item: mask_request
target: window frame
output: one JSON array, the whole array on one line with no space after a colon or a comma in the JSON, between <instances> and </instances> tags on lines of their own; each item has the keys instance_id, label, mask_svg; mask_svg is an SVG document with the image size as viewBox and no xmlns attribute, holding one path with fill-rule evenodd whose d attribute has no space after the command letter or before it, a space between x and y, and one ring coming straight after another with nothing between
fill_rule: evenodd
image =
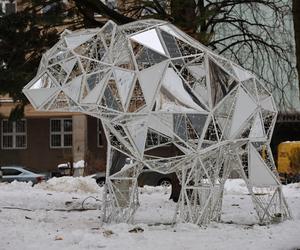
<instances>
[{"instance_id":1,"label":"window frame","mask_svg":"<svg viewBox=\"0 0 300 250\"><path fill-rule=\"evenodd\" d=\"M72 118L50 118L49 121L49 134L50 138L49 139L50 149L55 149L72 148L73 146L73 122ZM60 135L60 146L53 146L52 143L52 135ZM52 121L57 121L59 120L60 122L60 131L52 131ZM72 130L70 131L65 131L64 128L64 121L65 121L67 120L71 121L72 125ZM70 146L65 146L64 136L66 135L72 135L72 141Z\"/></svg>"},{"instance_id":2,"label":"window frame","mask_svg":"<svg viewBox=\"0 0 300 250\"><path fill-rule=\"evenodd\" d=\"M20 120L20 121L24 121L25 125L25 127L24 132L17 132L16 129L17 121L14 121L10 122L9 119L2 119L1 122L1 149L4 150L23 150L27 149L27 119L23 119L25 118L21 119ZM25 136L25 143L23 147L17 146L17 136ZM4 144L4 136L11 136L12 138L12 147L6 146ZM4 132L4 122L12 123L12 132Z\"/></svg>"}]
</instances>

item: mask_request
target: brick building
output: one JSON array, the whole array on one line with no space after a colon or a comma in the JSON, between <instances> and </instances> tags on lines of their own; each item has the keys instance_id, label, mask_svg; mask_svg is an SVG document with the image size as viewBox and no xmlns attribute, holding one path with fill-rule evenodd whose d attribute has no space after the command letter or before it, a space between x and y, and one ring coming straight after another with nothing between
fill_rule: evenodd
<instances>
[{"instance_id":1,"label":"brick building","mask_svg":"<svg viewBox=\"0 0 300 250\"><path fill-rule=\"evenodd\" d=\"M84 159L87 164L86 173L91 173L105 169L106 155L106 142L104 134L102 130L101 123L98 119L78 113L60 113L56 112L50 113L35 111L30 104L25 107L24 117L21 121L11 122L8 119L11 109L15 106L10 98L2 97L0 99L0 165L12 165L10 164L22 165L34 170L41 172L56 172L58 164L69 162L75 162Z\"/></svg>"}]
</instances>

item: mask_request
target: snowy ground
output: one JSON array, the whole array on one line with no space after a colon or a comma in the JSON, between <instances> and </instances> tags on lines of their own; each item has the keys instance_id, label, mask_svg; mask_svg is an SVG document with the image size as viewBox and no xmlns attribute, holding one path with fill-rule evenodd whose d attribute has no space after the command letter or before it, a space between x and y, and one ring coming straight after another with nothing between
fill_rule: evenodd
<instances>
[{"instance_id":1,"label":"snowy ground","mask_svg":"<svg viewBox=\"0 0 300 250\"><path fill-rule=\"evenodd\" d=\"M256 223L256 219L250 199L241 180L231 180L226 183L226 190L224 199L222 219L224 223L213 223L206 227L200 227L190 224L178 224L174 226L168 224L172 219L176 204L168 199L170 190L160 188L146 187L140 189L141 206L135 217L135 225L123 224L104 225L100 227L100 210L101 190L91 178L54 178L45 183L40 184L33 187L25 183L14 183L8 184L0 183L0 249L41 249L45 250L54 249L74 250L79 249L139 249L148 250L170 249L174 250L191 249L281 249L289 250L300 249L300 184L293 184L284 187L284 192L293 215L293 219L279 224L264 226L260 226ZM141 227L145 231L136 233L128 232L137 226ZM84 208L89 210L82 211L82 203L89 195L99 199L89 198L84 202Z\"/></svg>"}]
</instances>

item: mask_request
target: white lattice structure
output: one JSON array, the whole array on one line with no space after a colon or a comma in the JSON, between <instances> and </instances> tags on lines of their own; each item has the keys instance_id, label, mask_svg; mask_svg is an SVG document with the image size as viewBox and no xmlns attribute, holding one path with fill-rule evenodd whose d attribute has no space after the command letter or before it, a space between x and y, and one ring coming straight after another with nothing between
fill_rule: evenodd
<instances>
[{"instance_id":1,"label":"white lattice structure","mask_svg":"<svg viewBox=\"0 0 300 250\"><path fill-rule=\"evenodd\" d=\"M269 145L275 122L277 113L272 96L262 85L255 76L233 63L215 54L169 23L156 20L144 20L121 26L109 22L102 28L75 32L65 31L60 40L55 46L43 55L37 75L24 89L25 94L36 109L44 111L71 111L82 112L101 119L108 143L107 164L107 180L106 184L104 217L106 221L118 221L126 222L131 220L138 206L137 178L145 165L152 170L164 173L176 172L182 185L175 220L201 224L220 219L224 184L232 171L236 171L245 181L250 193L260 221L268 222L289 217L289 212L276 173ZM262 196L259 191L268 189L268 193ZM126 157L132 159L125 164ZM167 148L168 154L161 153Z\"/></svg>"}]
</instances>

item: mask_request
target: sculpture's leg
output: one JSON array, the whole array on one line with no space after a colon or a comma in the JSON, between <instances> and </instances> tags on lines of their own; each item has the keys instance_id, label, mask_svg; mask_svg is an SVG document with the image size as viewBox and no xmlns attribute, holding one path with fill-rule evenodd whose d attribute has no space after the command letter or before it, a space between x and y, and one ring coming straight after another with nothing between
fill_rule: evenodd
<instances>
[{"instance_id":1,"label":"sculpture's leg","mask_svg":"<svg viewBox=\"0 0 300 250\"><path fill-rule=\"evenodd\" d=\"M111 156L109 160L105 187L104 195L105 205L104 210L105 222L115 221L116 222L130 222L134 213L139 205L138 196L138 189L137 177L141 172L142 166L138 163L125 164L119 171L115 172L111 171L116 167L114 160L113 154L119 154L115 150L110 147L108 147Z\"/></svg>"},{"instance_id":2,"label":"sculpture's leg","mask_svg":"<svg viewBox=\"0 0 300 250\"><path fill-rule=\"evenodd\" d=\"M180 175L182 188L179 200L178 211L181 221L199 224L206 224L213 220L219 220L221 210L223 193L223 189L225 181L219 181L218 177L221 170L223 175L227 174L227 169L223 169L224 164L222 158L215 158L211 157L210 160L204 159L206 157L196 157L185 164L185 167L181 170Z\"/></svg>"},{"instance_id":3,"label":"sculpture's leg","mask_svg":"<svg viewBox=\"0 0 300 250\"><path fill-rule=\"evenodd\" d=\"M250 194L260 223L271 223L278 222L291 217L290 211L289 210L285 199L282 192L282 188L280 184L276 185L272 185L264 187L254 187L255 183L253 183L249 177L249 173L245 174L245 167L242 163L239 157L236 154L235 160L232 160L233 168L235 170L239 173L240 177L245 181L247 187Z\"/></svg>"},{"instance_id":4,"label":"sculpture's leg","mask_svg":"<svg viewBox=\"0 0 300 250\"><path fill-rule=\"evenodd\" d=\"M267 223L276 223L284 220L291 217L291 215L284 197L282 192L282 188L280 185L276 187L264 188L252 187L251 183L247 183L248 190L251 195L259 220L259 222L264 224Z\"/></svg>"},{"instance_id":5,"label":"sculpture's leg","mask_svg":"<svg viewBox=\"0 0 300 250\"><path fill-rule=\"evenodd\" d=\"M103 198L104 202L103 215L103 220L106 222L114 221L117 222L130 222L134 213L139 205L138 198L138 189L137 178L141 172L143 166L139 162L135 161L131 157L127 155L119 149L111 145L110 136L105 128L108 141L107 152L106 177L106 182L104 190Z\"/></svg>"}]
</instances>

